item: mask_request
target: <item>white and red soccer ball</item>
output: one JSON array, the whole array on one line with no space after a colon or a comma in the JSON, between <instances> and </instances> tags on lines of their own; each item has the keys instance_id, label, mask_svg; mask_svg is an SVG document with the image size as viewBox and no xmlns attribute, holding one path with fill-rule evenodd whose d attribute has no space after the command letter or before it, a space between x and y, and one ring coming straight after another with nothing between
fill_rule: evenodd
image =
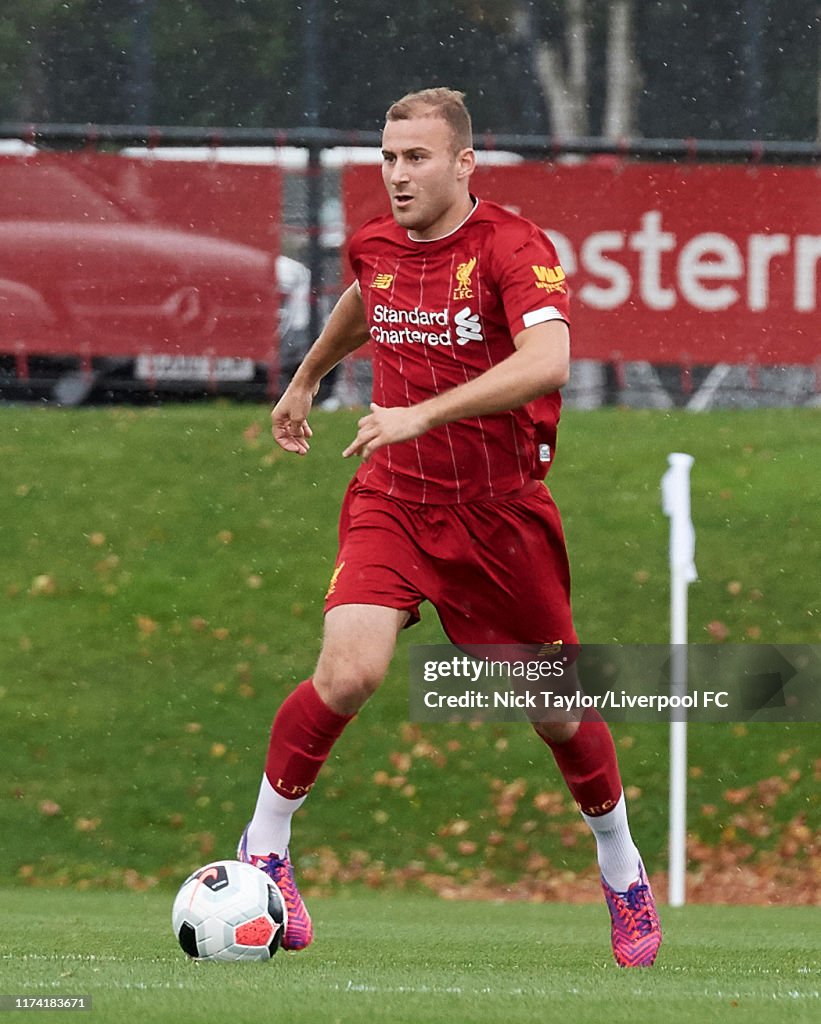
<instances>
[{"instance_id":1,"label":"white and red soccer ball","mask_svg":"<svg viewBox=\"0 0 821 1024\"><path fill-rule=\"evenodd\" d=\"M198 960L268 960L276 953L287 925L287 909L280 890L272 880L257 867L234 860L224 860L210 863L198 869L184 881L176 896L172 910L173 931L185 953Z\"/></svg>"}]
</instances>

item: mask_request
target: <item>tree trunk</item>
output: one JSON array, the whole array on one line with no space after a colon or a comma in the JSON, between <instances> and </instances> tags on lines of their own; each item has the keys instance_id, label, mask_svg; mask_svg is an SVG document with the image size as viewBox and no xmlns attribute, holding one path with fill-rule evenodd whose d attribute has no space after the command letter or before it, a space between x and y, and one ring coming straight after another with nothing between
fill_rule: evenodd
<instances>
[{"instance_id":1,"label":"tree trunk","mask_svg":"<svg viewBox=\"0 0 821 1024\"><path fill-rule=\"evenodd\" d=\"M44 43L40 31L34 30L25 54L20 92L17 103L17 117L22 122L30 123L47 121L50 116L48 97L48 81L44 65Z\"/></svg>"},{"instance_id":2,"label":"tree trunk","mask_svg":"<svg viewBox=\"0 0 821 1024\"><path fill-rule=\"evenodd\" d=\"M817 90L817 133L816 137L818 142L821 143L821 40L819 41L818 56L818 67Z\"/></svg>"},{"instance_id":3,"label":"tree trunk","mask_svg":"<svg viewBox=\"0 0 821 1024\"><path fill-rule=\"evenodd\" d=\"M636 98L639 79L635 56L633 26L634 0L613 0L609 5L606 66L607 88L602 134L608 138L632 138L636 132Z\"/></svg>"},{"instance_id":4,"label":"tree trunk","mask_svg":"<svg viewBox=\"0 0 821 1024\"><path fill-rule=\"evenodd\" d=\"M551 134L561 138L584 136L590 133L589 107L589 30L585 0L565 0L564 16L565 20L564 46L537 38L534 30L530 4L526 2L516 4L514 21L517 33L531 50L534 70L549 110ZM606 72L606 93L602 135L612 138L632 137L637 131L637 91L639 76L635 54L633 25L635 0L612 0L608 5Z\"/></svg>"},{"instance_id":5,"label":"tree trunk","mask_svg":"<svg viewBox=\"0 0 821 1024\"><path fill-rule=\"evenodd\" d=\"M558 47L543 40L534 43L535 69L550 111L552 134L563 138L588 134L589 125L587 102L587 64L588 60L587 45L588 32L585 16L585 0L566 0L565 12L566 24L565 34L566 66Z\"/></svg>"}]
</instances>

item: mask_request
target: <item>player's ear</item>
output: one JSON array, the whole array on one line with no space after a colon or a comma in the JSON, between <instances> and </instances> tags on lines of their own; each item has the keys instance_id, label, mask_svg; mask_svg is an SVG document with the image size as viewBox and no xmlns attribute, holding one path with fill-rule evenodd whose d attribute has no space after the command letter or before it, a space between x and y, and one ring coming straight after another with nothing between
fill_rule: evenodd
<instances>
[{"instance_id":1,"label":"player's ear","mask_svg":"<svg viewBox=\"0 0 821 1024\"><path fill-rule=\"evenodd\" d=\"M476 163L475 151L471 148L466 147L457 153L457 177L460 179L470 177L475 169Z\"/></svg>"}]
</instances>

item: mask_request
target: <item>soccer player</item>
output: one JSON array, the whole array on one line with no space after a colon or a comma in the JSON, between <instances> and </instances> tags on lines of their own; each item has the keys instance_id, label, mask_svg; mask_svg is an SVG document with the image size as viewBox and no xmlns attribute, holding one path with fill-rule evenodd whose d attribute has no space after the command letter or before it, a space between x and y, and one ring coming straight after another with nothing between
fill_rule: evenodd
<instances>
[{"instance_id":1,"label":"soccer player","mask_svg":"<svg viewBox=\"0 0 821 1024\"><path fill-rule=\"evenodd\" d=\"M312 941L312 924L295 882L288 850L292 816L306 799L336 739L380 684L391 661L399 631L417 621L422 601L432 603L452 644L575 644L568 564L559 513L543 481L553 458L561 388L569 373L569 308L565 276L551 242L534 224L469 192L475 163L470 118L461 93L439 88L409 94L388 108L382 142L382 171L392 213L363 225L350 240L349 255L356 280L343 294L272 414L274 440L286 451L306 456L310 445L309 412L321 378L347 354L370 341L373 361L373 403L343 455L362 459L341 506L339 554L326 596L323 644L315 671L286 698L275 717L256 808L239 844L238 858L259 866L278 883L288 903L289 920L283 948L302 949ZM615 958L623 967L652 965L662 939L652 893L629 827L614 745L605 721L589 715L579 722L534 722L596 840L602 885L612 922L611 935Z\"/></svg>"}]
</instances>

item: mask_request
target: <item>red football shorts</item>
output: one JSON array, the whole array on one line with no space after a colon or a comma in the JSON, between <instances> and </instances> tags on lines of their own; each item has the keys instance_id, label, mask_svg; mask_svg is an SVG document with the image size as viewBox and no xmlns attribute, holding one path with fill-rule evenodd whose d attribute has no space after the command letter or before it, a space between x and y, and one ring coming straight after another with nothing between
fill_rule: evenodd
<instances>
[{"instance_id":1,"label":"red football shorts","mask_svg":"<svg viewBox=\"0 0 821 1024\"><path fill-rule=\"evenodd\" d=\"M419 604L427 599L437 611L445 633L453 644L514 644L577 643L570 607L570 572L559 512L544 484L536 482L508 499L449 505L420 504L397 500L366 488L355 479L350 484L341 509L339 554L325 601L325 610L351 603L373 604L409 611L409 626L419 620Z\"/></svg>"}]
</instances>

